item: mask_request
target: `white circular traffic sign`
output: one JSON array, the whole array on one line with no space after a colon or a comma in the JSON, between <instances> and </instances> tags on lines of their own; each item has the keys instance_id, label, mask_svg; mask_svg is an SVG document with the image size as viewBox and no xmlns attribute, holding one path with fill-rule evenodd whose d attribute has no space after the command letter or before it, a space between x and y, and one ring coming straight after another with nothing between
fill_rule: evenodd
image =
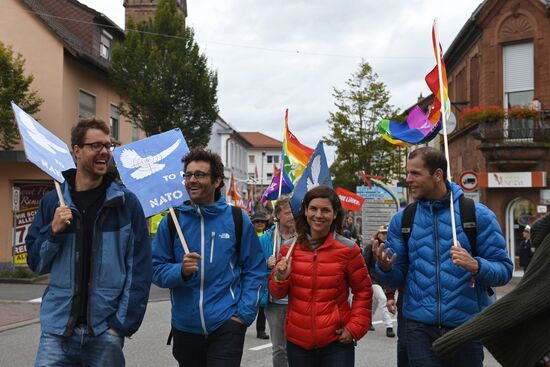
<instances>
[{"instance_id":1,"label":"white circular traffic sign","mask_svg":"<svg viewBox=\"0 0 550 367\"><path fill-rule=\"evenodd\" d=\"M478 178L476 173L471 171L465 171L460 175L459 180L459 184L464 190L469 191L473 191L477 189L478 187Z\"/></svg>"}]
</instances>

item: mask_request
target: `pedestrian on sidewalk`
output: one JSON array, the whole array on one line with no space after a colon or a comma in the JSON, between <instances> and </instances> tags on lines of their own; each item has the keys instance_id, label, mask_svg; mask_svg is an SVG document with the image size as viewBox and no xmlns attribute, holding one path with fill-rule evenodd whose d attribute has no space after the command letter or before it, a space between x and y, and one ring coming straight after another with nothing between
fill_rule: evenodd
<instances>
[{"instance_id":1,"label":"pedestrian on sidewalk","mask_svg":"<svg viewBox=\"0 0 550 367\"><path fill-rule=\"evenodd\" d=\"M287 341L288 362L290 367L314 366L327 367L344 367L353 366L355 358L354 349L355 342L366 334L371 320L372 290L370 278L359 248L355 242L344 237L340 234L344 213L338 196L334 190L326 186L319 186L307 192L301 205L300 212L296 219L298 238L288 261L286 256L290 249L283 246L277 264L269 279L269 289L273 297L281 299L288 295L288 306L285 330ZM350 288L353 294L351 305L348 301Z\"/></svg>"},{"instance_id":2,"label":"pedestrian on sidewalk","mask_svg":"<svg viewBox=\"0 0 550 367\"><path fill-rule=\"evenodd\" d=\"M532 367L538 365L550 366L550 319L549 315L550 303L550 214L547 214L531 225L532 240L536 250L528 269L519 283L513 290L501 298L477 316L461 326L439 338L433 345L435 352L443 358L452 356L455 351L470 340L479 339L501 365L505 367Z\"/></svg>"},{"instance_id":3,"label":"pedestrian on sidewalk","mask_svg":"<svg viewBox=\"0 0 550 367\"><path fill-rule=\"evenodd\" d=\"M240 365L247 326L253 323L258 311L259 296L266 283L265 263L257 234L247 215L240 208L230 206L221 195L225 170L218 154L196 147L183 158L185 185L191 199L176 209L178 220L175 225L168 215L161 221L153 242L153 282L160 287L171 289L172 317L173 355L181 367L236 367ZM175 235L176 225L180 227L190 251L185 254L179 237Z\"/></svg>"},{"instance_id":4,"label":"pedestrian on sidewalk","mask_svg":"<svg viewBox=\"0 0 550 367\"><path fill-rule=\"evenodd\" d=\"M142 208L136 196L115 179L115 175L108 172L114 146L111 142L109 126L103 121L94 117L80 120L71 132L71 144L77 168L62 172L66 180L61 186L65 206L60 204L55 189L44 196L25 241L29 254L27 260L30 269L39 274L50 273L50 282L43 295L40 318L42 331L35 366L124 366L125 362L123 351L124 337L129 337L137 331L143 319L147 304L151 279L151 246L147 227Z\"/></svg>"},{"instance_id":5,"label":"pedestrian on sidewalk","mask_svg":"<svg viewBox=\"0 0 550 367\"><path fill-rule=\"evenodd\" d=\"M403 228L404 213L410 213L406 209L397 213L391 220L386 245L382 246L372 245L376 260L377 274L382 284L388 287L404 289L403 314L407 320L406 340L410 367L450 366L481 367L483 362L483 348L479 340L474 340L458 349L451 360L441 360L432 350L432 343L440 336L469 320L489 304L488 288L507 284L512 275L512 263L508 255L504 238L494 213L483 204L468 202L459 186L447 180L447 162L443 152L430 147L423 147L410 152L407 162L407 183L415 200L412 227ZM469 241L470 230L461 224L460 202L466 206L471 203L477 231L473 234L476 246ZM451 192L453 200L458 244L453 242L450 206ZM406 240L404 234L410 234Z\"/></svg>"},{"instance_id":6,"label":"pedestrian on sidewalk","mask_svg":"<svg viewBox=\"0 0 550 367\"><path fill-rule=\"evenodd\" d=\"M375 270L375 262L372 250L372 243L366 245L363 251L363 255L371 278L373 291L373 305L372 310L374 314L379 306L382 311L383 323L386 330L386 336L391 338L395 337L391 316L387 306L387 299L383 289L380 285ZM385 244L387 236L387 226L380 226L373 236L373 239L376 239L380 245ZM375 330L373 325L371 324L370 328L371 332Z\"/></svg>"},{"instance_id":7,"label":"pedestrian on sidewalk","mask_svg":"<svg viewBox=\"0 0 550 367\"><path fill-rule=\"evenodd\" d=\"M521 267L522 267L525 273L529 264L533 255L531 242L530 235L530 226L527 224L522 232L523 240L521 241L519 253L519 262Z\"/></svg>"},{"instance_id":8,"label":"pedestrian on sidewalk","mask_svg":"<svg viewBox=\"0 0 550 367\"><path fill-rule=\"evenodd\" d=\"M281 196L277 201L274 207L274 214L277 225L277 231L274 227L264 234L260 239L269 272L275 267L276 262L282 247L288 247L296 241L296 233L295 224L289 198L286 196ZM264 308L269 327L272 345L272 353L273 367L287 367L288 363L286 347L286 340L284 332L284 328L288 303L288 296L282 299L278 299L269 295L267 289L262 295L262 302L265 306ZM275 250L273 248L275 241Z\"/></svg>"},{"instance_id":9,"label":"pedestrian on sidewalk","mask_svg":"<svg viewBox=\"0 0 550 367\"><path fill-rule=\"evenodd\" d=\"M269 337L266 332L266 319L264 305L265 307L265 302L260 302L260 306L258 309L258 313L256 319L256 334L257 338L266 340L270 338ZM257 211L252 217L252 223L254 227L259 238L261 238L264 234L267 229L268 221L268 217L263 212ZM267 293L267 287L265 287L262 293Z\"/></svg>"}]
</instances>

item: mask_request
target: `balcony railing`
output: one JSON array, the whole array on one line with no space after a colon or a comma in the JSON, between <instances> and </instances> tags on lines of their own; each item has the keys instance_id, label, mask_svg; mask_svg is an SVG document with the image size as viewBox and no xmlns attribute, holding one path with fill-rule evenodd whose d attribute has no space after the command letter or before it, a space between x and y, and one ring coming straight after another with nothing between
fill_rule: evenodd
<instances>
[{"instance_id":1,"label":"balcony railing","mask_svg":"<svg viewBox=\"0 0 550 367\"><path fill-rule=\"evenodd\" d=\"M546 124L545 118L537 120L528 119L520 120L508 120L497 122L480 122L477 129L471 133L472 135L483 142L491 143L495 144L545 142L550 144L550 125Z\"/></svg>"}]
</instances>

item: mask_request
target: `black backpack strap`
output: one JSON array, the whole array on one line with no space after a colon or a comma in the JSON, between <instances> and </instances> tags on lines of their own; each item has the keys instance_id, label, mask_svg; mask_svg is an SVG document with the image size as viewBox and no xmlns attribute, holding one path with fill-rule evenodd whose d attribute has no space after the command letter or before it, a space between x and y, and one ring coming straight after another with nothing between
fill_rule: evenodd
<instances>
[{"instance_id":1,"label":"black backpack strap","mask_svg":"<svg viewBox=\"0 0 550 367\"><path fill-rule=\"evenodd\" d=\"M243 218L242 209L240 208L235 206L231 206L233 219L235 228L236 244L236 248L237 260L239 259L242 239L243 223Z\"/></svg>"},{"instance_id":2,"label":"black backpack strap","mask_svg":"<svg viewBox=\"0 0 550 367\"><path fill-rule=\"evenodd\" d=\"M401 227L401 231L405 248L407 254L408 252L408 242L410 238L414 221L416 211L417 203L413 202L406 207L403 214Z\"/></svg>"},{"instance_id":3,"label":"black backpack strap","mask_svg":"<svg viewBox=\"0 0 550 367\"><path fill-rule=\"evenodd\" d=\"M460 216L462 223L462 227L468 239L471 249L472 256L477 256L477 227L475 211L475 203L473 199L467 198L463 195L459 197Z\"/></svg>"}]
</instances>

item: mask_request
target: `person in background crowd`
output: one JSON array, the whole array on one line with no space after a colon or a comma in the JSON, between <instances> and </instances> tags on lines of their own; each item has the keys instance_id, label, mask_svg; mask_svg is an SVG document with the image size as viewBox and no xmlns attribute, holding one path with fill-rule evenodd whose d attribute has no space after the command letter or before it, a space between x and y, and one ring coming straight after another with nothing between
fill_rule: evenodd
<instances>
[{"instance_id":1,"label":"person in background crowd","mask_svg":"<svg viewBox=\"0 0 550 367\"><path fill-rule=\"evenodd\" d=\"M257 233L258 237L261 237L266 231L269 220L266 214L258 211L252 216L252 222ZM264 308L261 303L258 310L258 314L256 320L256 324L257 338L262 339L270 339L266 332L266 320ZM267 288L265 291L267 292Z\"/></svg>"},{"instance_id":2,"label":"person in background crowd","mask_svg":"<svg viewBox=\"0 0 550 367\"><path fill-rule=\"evenodd\" d=\"M136 196L115 179L115 175L107 173L114 146L111 142L109 126L98 118L86 118L80 120L71 132L71 142L77 168L62 172L66 179L61 188L65 204L61 206L55 189L44 196L25 241L29 253L27 260L30 269L39 274L50 273L50 282L43 295L40 316L42 332L35 366L125 366L123 350L124 337L129 337L137 331L143 319L147 305L151 280L151 245L146 222L142 208Z\"/></svg>"},{"instance_id":3,"label":"person in background crowd","mask_svg":"<svg viewBox=\"0 0 550 367\"><path fill-rule=\"evenodd\" d=\"M397 312L397 367L409 367L406 340L406 320L402 313L403 305L403 290L397 290L397 301L395 296L396 292L396 289L386 288L384 290L387 300L387 307L389 312L395 315Z\"/></svg>"},{"instance_id":4,"label":"person in background crowd","mask_svg":"<svg viewBox=\"0 0 550 367\"><path fill-rule=\"evenodd\" d=\"M359 237L358 233L354 224L354 219L353 214L350 213L346 215L342 228L342 235L347 238L359 243L358 241Z\"/></svg>"},{"instance_id":5,"label":"person in background crowd","mask_svg":"<svg viewBox=\"0 0 550 367\"><path fill-rule=\"evenodd\" d=\"M459 201L463 193L459 186L447 180L447 162L443 152L430 147L422 147L409 154L407 164L407 180L412 196L416 201L416 212L408 241L405 245L402 229L403 210L399 212L391 219L386 246L372 245L376 260L377 274L382 284L390 288L404 288L403 311L407 326L406 335L409 364L414 367L448 366L481 367L483 362L483 348L479 340L474 340L464 345L448 360L442 360L432 351L432 344L437 338L472 318L489 304L488 288L507 284L512 275L512 263L508 255L504 238L494 213L484 205L475 202L475 213L477 229L475 254L459 219L456 226L458 244L453 242L451 223L450 200L452 192L455 218L460 219Z\"/></svg>"},{"instance_id":6,"label":"person in background crowd","mask_svg":"<svg viewBox=\"0 0 550 367\"><path fill-rule=\"evenodd\" d=\"M523 239L520 245L519 256L519 262L521 267L522 267L525 273L529 264L533 255L531 246L530 231L530 225L526 225L522 233Z\"/></svg>"},{"instance_id":7,"label":"person in background crowd","mask_svg":"<svg viewBox=\"0 0 550 367\"><path fill-rule=\"evenodd\" d=\"M251 220L254 227L259 238L260 237L261 237L266 230L267 229L268 221L268 217L263 213L259 211L258 211L252 216Z\"/></svg>"},{"instance_id":8,"label":"person in background crowd","mask_svg":"<svg viewBox=\"0 0 550 367\"><path fill-rule=\"evenodd\" d=\"M288 295L288 306L285 330L287 341L287 354L290 367L314 366L327 367L346 367L354 365L354 343L366 334L371 320L372 290L370 278L359 248L355 243L339 234L344 214L339 198L334 190L326 186L319 186L307 192L302 202L299 215L296 219L298 239L290 258L286 259L289 248L283 246L277 264L269 280L270 293L273 297L281 299ZM351 305L348 301L350 289L353 294Z\"/></svg>"},{"instance_id":9,"label":"person in background crowd","mask_svg":"<svg viewBox=\"0 0 550 367\"><path fill-rule=\"evenodd\" d=\"M171 289L172 317L173 355L180 366L191 367L240 367L246 330L256 317L261 290L265 287L267 271L258 237L251 222L244 212L237 208L238 215L221 194L224 176L224 168L220 157L216 153L196 147L183 158L185 185L191 199L175 209L178 220L176 224L180 227L190 251L185 255L179 236L175 235L175 228L170 216L166 216L161 222L153 242L153 281L157 286Z\"/></svg>"},{"instance_id":10,"label":"person in background crowd","mask_svg":"<svg viewBox=\"0 0 550 367\"><path fill-rule=\"evenodd\" d=\"M367 244L363 252L363 256L371 277L373 292L373 315L379 306L382 310L383 322L386 329L386 336L391 338L395 337L390 313L387 306L387 299L383 289L379 284L375 269L375 263L372 251L372 244ZM373 238L377 239L379 244L382 245L386 242L387 226L380 226L376 233L374 234ZM371 323L369 330L374 331L374 327Z\"/></svg>"},{"instance_id":11,"label":"person in background crowd","mask_svg":"<svg viewBox=\"0 0 550 367\"><path fill-rule=\"evenodd\" d=\"M289 246L296 241L296 232L295 225L289 198L284 195L277 200L274 210L274 217L278 224L278 231L273 228L266 232L260 239L268 269L272 270L276 264L276 260L280 253L281 248ZM284 333L284 328L288 302L288 298L279 299L269 296L267 290L262 295L261 301L269 326L272 345L272 358L274 367L288 367L286 347L286 339ZM275 250L273 248L275 241Z\"/></svg>"},{"instance_id":12,"label":"person in background crowd","mask_svg":"<svg viewBox=\"0 0 550 367\"><path fill-rule=\"evenodd\" d=\"M536 250L528 269L521 280L515 288L471 320L441 337L433 345L434 351L443 358L449 358L465 344L472 340L480 339L484 345L501 365L505 367L524 367L545 366L550 367L550 262L550 213L532 223L531 230L532 240Z\"/></svg>"}]
</instances>

